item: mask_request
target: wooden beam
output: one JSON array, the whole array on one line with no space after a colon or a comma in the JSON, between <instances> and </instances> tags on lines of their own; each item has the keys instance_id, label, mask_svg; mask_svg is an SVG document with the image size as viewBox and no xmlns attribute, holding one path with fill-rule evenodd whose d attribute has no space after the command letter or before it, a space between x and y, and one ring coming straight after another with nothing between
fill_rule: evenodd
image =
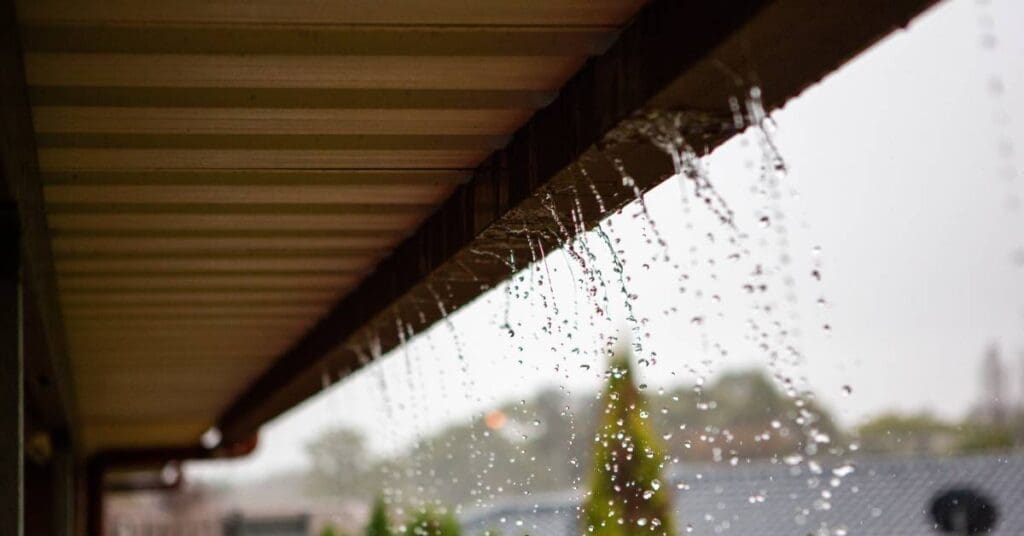
<instances>
[{"instance_id":1,"label":"wooden beam","mask_svg":"<svg viewBox=\"0 0 1024 536\"><path fill-rule=\"evenodd\" d=\"M16 209L12 203L0 204L0 533L21 536L24 530L25 483L24 466L24 366L22 346L22 328L21 261L20 226Z\"/></svg>"},{"instance_id":2,"label":"wooden beam","mask_svg":"<svg viewBox=\"0 0 1024 536\"><path fill-rule=\"evenodd\" d=\"M362 272L372 267L376 256L343 254L297 257L299 256L261 256L244 254L231 256L219 255L188 257L171 257L155 255L146 257L126 258L84 258L58 260L56 266L59 274L97 273L146 272L154 274L185 272L236 272L245 271L255 274L264 272L301 271L333 271L339 273L355 273Z\"/></svg>"},{"instance_id":3,"label":"wooden beam","mask_svg":"<svg viewBox=\"0 0 1024 536\"><path fill-rule=\"evenodd\" d=\"M333 301L336 293L333 289L327 292L317 290L309 291L294 290L282 291L250 291L238 292L198 291L192 290L180 292L154 294L147 291L126 292L80 293L69 291L62 294L62 303L67 305L128 304L160 305L167 304L206 304L210 303L223 304L320 304Z\"/></svg>"},{"instance_id":4,"label":"wooden beam","mask_svg":"<svg viewBox=\"0 0 1024 536\"><path fill-rule=\"evenodd\" d=\"M271 290L332 289L344 288L356 282L358 275L348 274L299 272L294 274L199 274L191 273L126 275L122 274L80 275L65 275L60 278L60 289L70 292L111 292L143 290L150 293L167 292L179 292L184 290L233 291L241 292Z\"/></svg>"},{"instance_id":5,"label":"wooden beam","mask_svg":"<svg viewBox=\"0 0 1024 536\"><path fill-rule=\"evenodd\" d=\"M57 85L40 85L29 88L31 101L36 106L68 106L137 108L267 109L304 110L308 109L371 110L481 110L535 109L550 102L554 97L554 91L520 90L506 88L469 90L435 89L402 90L392 89L282 88L134 87L92 87Z\"/></svg>"},{"instance_id":6,"label":"wooden beam","mask_svg":"<svg viewBox=\"0 0 1024 536\"><path fill-rule=\"evenodd\" d=\"M353 205L423 205L440 201L468 177L468 172L459 170L363 170L333 171L292 169L275 171L255 170L250 172L185 170L176 172L166 171L132 171L46 173L43 177L45 196L49 203L59 206L70 204L94 205L113 204L153 205L158 204L183 204L214 205L218 204Z\"/></svg>"},{"instance_id":7,"label":"wooden beam","mask_svg":"<svg viewBox=\"0 0 1024 536\"><path fill-rule=\"evenodd\" d=\"M200 340L222 337L224 333L233 329L242 334L265 331L291 338L300 335L304 331L303 320L283 321L271 318L242 318L235 321L231 319L193 319L189 318L169 319L79 319L74 322L69 322L71 338L91 336L117 338L119 334L125 330L131 330L138 333L140 337L152 337L157 340L169 337L177 337L182 329L194 334Z\"/></svg>"},{"instance_id":8,"label":"wooden beam","mask_svg":"<svg viewBox=\"0 0 1024 536\"><path fill-rule=\"evenodd\" d=\"M108 373L141 376L163 369L182 371L189 368L210 366L211 374L233 370L238 371L240 367L256 367L276 349L285 347L292 337L281 334L271 337L260 337L255 329L238 336L233 340L224 336L220 336L221 345L200 341L193 347L155 340L147 346L144 342L126 343L126 348L109 349L97 344L80 344L83 357L94 364L79 371L78 379L90 378L101 381ZM260 349L238 349L240 344L259 345ZM211 381L223 382L225 378L222 374L217 381L211 376L203 376ZM118 372L126 366L131 366L137 369Z\"/></svg>"},{"instance_id":9,"label":"wooden beam","mask_svg":"<svg viewBox=\"0 0 1024 536\"><path fill-rule=\"evenodd\" d=\"M199 149L277 151L401 151L405 150L438 151L473 150L482 149L492 150L502 146L506 140L504 136L439 135L366 135L290 134L167 134L73 133L40 133L35 136L40 149L68 148L83 149L174 149L178 150Z\"/></svg>"},{"instance_id":10,"label":"wooden beam","mask_svg":"<svg viewBox=\"0 0 1024 536\"><path fill-rule=\"evenodd\" d=\"M190 382L174 380L160 376L160 371L170 370L182 373L200 367L206 370L208 365L209 374L204 374L200 380L197 376L195 385L203 385L207 387L217 387L222 391L232 389L224 383L226 377L231 377L230 370L236 374L259 369L260 358L265 358L271 347L261 351L247 351L197 348L195 353L191 354L179 347L170 346L166 348L153 346L148 352L144 349L116 352L86 348L82 350L84 358L95 364L78 372L79 380L103 383L108 380L113 384L117 378L133 377L138 378L151 377L152 383L141 381L135 387L149 389L159 386L179 390L187 390L192 386ZM133 408L125 405L125 411L130 413ZM110 393L102 395L109 397ZM187 354L187 358L180 357Z\"/></svg>"},{"instance_id":11,"label":"wooden beam","mask_svg":"<svg viewBox=\"0 0 1024 536\"><path fill-rule=\"evenodd\" d=\"M396 241L397 236L382 233L374 237L366 236L312 237L306 238L299 236L293 239L269 237L265 238L229 238L155 237L151 238L131 237L114 238L107 236L55 236L53 240L54 253L59 259L88 255L128 253L138 255L163 253L168 256L183 256L218 252L222 254L234 254L254 252L282 252L289 251L302 252L353 251L376 252L384 250Z\"/></svg>"},{"instance_id":12,"label":"wooden beam","mask_svg":"<svg viewBox=\"0 0 1024 536\"><path fill-rule=\"evenodd\" d=\"M277 134L302 135L315 134L338 135L447 135L468 136L507 135L527 120L532 111L526 107L505 109L416 109L304 108L227 108L76 106L37 106L32 110L35 127L38 133L116 133L151 134Z\"/></svg>"},{"instance_id":13,"label":"wooden beam","mask_svg":"<svg viewBox=\"0 0 1024 536\"><path fill-rule=\"evenodd\" d=\"M320 169L345 168L379 169L388 168L464 168L482 160L489 152L484 148L444 149L410 149L396 150L384 149L328 150L306 149L277 150L241 149L134 149L112 148L49 148L39 149L39 163L46 172L91 171L206 170Z\"/></svg>"},{"instance_id":14,"label":"wooden beam","mask_svg":"<svg viewBox=\"0 0 1024 536\"><path fill-rule=\"evenodd\" d=\"M261 210L258 205L237 206L227 205L217 211L201 210L201 206L177 207L170 205L162 209L148 206L132 207L92 207L72 205L51 214L47 220L57 234L67 231L98 231L102 232L137 231L183 231L187 232L248 231L264 230L271 231L361 231L398 232L406 230L427 215L426 210L410 210L411 205L390 207L385 211L378 206L371 211L352 206L332 207L322 204L323 210L314 210L314 206L306 205L304 210L279 207L275 210ZM231 212L230 208L242 208Z\"/></svg>"},{"instance_id":15,"label":"wooden beam","mask_svg":"<svg viewBox=\"0 0 1024 536\"><path fill-rule=\"evenodd\" d=\"M32 351L27 356L27 370L32 371L28 386L46 422L42 423L51 433L70 435L73 449L78 444L75 440L76 424L73 382L69 372L64 335L63 319L57 299L56 282L43 199L20 40L13 1L0 1L0 167L0 203L13 206L21 231L21 250L12 257L5 251L5 258L20 258L25 311L32 316L25 318L27 347Z\"/></svg>"},{"instance_id":16,"label":"wooden beam","mask_svg":"<svg viewBox=\"0 0 1024 536\"><path fill-rule=\"evenodd\" d=\"M165 203L198 204L228 203L249 204L261 203L266 204L282 203L297 204L331 204L338 205L351 204L364 205L423 204L430 201L439 201L452 191L452 187L427 185L407 186L384 184L360 186L305 186L298 184L291 186L228 186L216 185L194 186L160 186L142 184L125 186L62 185L44 187L45 195L50 202L59 204L76 203L102 204L107 203L142 204Z\"/></svg>"},{"instance_id":17,"label":"wooden beam","mask_svg":"<svg viewBox=\"0 0 1024 536\"><path fill-rule=\"evenodd\" d=\"M357 370L362 363L346 345L374 335L385 352L400 344L394 325L400 318L424 329L510 275L506 265L475 253L482 250L503 258L513 249L518 259L531 258L526 240L508 229L532 228L540 240L555 242L546 229L553 225L550 208L565 221L574 221L569 214L580 206L586 228L634 198L609 160L621 159L643 192L674 173L670 157L643 139L610 144L604 138L637 112L653 107L704 112L684 133L697 148L714 147L732 135L729 99L743 96L750 84L760 84L768 110L777 107L932 4L934 0L868 0L854 4L843 0L760 0L720 2L658 0L644 8L605 54L591 60L561 89L558 98L537 113L515 135L507 147L492 154L475 171L472 179L462 186L353 291L341 300L225 410L217 423L226 438L243 436L320 389L319 376L323 370ZM603 201L571 191L589 192L589 185L578 174L583 166Z\"/></svg>"},{"instance_id":18,"label":"wooden beam","mask_svg":"<svg viewBox=\"0 0 1024 536\"><path fill-rule=\"evenodd\" d=\"M374 248L343 246L341 247L269 247L250 247L235 251L210 248L184 249L171 250L163 253L155 251L142 251L125 248L112 251L87 250L72 252L60 252L55 255L58 261L65 260L115 261L132 260L153 261L159 259L215 259L224 261L235 260L270 259L280 259L300 257L317 258L349 258L353 260L374 259L383 249L379 247Z\"/></svg>"},{"instance_id":19,"label":"wooden beam","mask_svg":"<svg viewBox=\"0 0 1024 536\"><path fill-rule=\"evenodd\" d=\"M471 177L471 170L467 169L387 169L301 170L249 170L243 171L221 170L213 171L192 169L175 171L157 170L144 172L136 171L107 171L103 172L87 171L53 172L41 174L45 186L132 186L145 185L182 187L187 186L234 186L246 188L292 186L296 187L319 186L347 186L363 188L381 184L399 187L438 186L454 186L465 182Z\"/></svg>"},{"instance_id":20,"label":"wooden beam","mask_svg":"<svg viewBox=\"0 0 1024 536\"><path fill-rule=\"evenodd\" d=\"M615 29L604 26L475 26L421 26L283 25L276 21L265 25L227 26L220 25L188 26L165 26L29 25L23 29L24 48L28 53L69 53L188 54L382 56L582 56L600 53L613 39Z\"/></svg>"},{"instance_id":21,"label":"wooden beam","mask_svg":"<svg viewBox=\"0 0 1024 536\"><path fill-rule=\"evenodd\" d=\"M435 56L301 56L279 55L225 55L28 53L25 58L28 84L32 86L69 86L163 88L168 87L374 89L410 90L423 89L446 90L517 90L548 91L557 90L559 81L567 79L585 61L583 56L525 57Z\"/></svg>"},{"instance_id":22,"label":"wooden beam","mask_svg":"<svg viewBox=\"0 0 1024 536\"><path fill-rule=\"evenodd\" d=\"M108 317L165 318L186 315L193 315L197 317L260 317L283 318L297 317L306 318L314 317L324 311L325 307L310 305L287 306L279 305L251 306L220 306L214 305L206 306L198 305L160 306L70 306L66 308L66 313L69 318L84 316L103 317Z\"/></svg>"},{"instance_id":23,"label":"wooden beam","mask_svg":"<svg viewBox=\"0 0 1024 536\"><path fill-rule=\"evenodd\" d=\"M122 347L128 350L142 348L148 343L150 351L156 347L163 348L167 346L188 346L194 340L197 347L206 348L219 345L230 349L235 343L222 343L225 337L225 326L211 326L204 330L200 329L194 333L195 337L185 340L170 330L153 329L137 323L133 325L133 329L117 330L112 328L103 333L94 330L76 329L70 330L70 341L74 345L106 351ZM254 339L261 344L272 341L286 341L294 330L294 326L282 325L274 329L266 329L262 326L241 326L236 338ZM176 326L188 325L180 323Z\"/></svg>"},{"instance_id":24,"label":"wooden beam","mask_svg":"<svg viewBox=\"0 0 1024 536\"><path fill-rule=\"evenodd\" d=\"M210 2L203 0L183 0L167 5L144 5L128 0L17 0L18 10L25 23L70 24L152 25L268 24L425 25L450 25L455 26L503 24L507 25L568 26L616 25L636 10L643 2L614 0L521 0L511 4L503 0L475 0L471 2L438 2L431 0L358 0L341 3L317 0L255 0L244 2Z\"/></svg>"},{"instance_id":25,"label":"wooden beam","mask_svg":"<svg viewBox=\"0 0 1024 536\"><path fill-rule=\"evenodd\" d=\"M165 286L158 286L154 288L178 288L177 284L196 279L214 282L211 286L215 287L225 283L229 285L236 281L244 281L255 286L267 283L274 285L287 283L286 288L297 278L326 278L342 276L349 278L357 274L339 274L335 271L323 270L304 270L270 270L258 273L243 270L215 272L207 271L174 272L160 275L160 277L167 280L169 284ZM145 271L131 272L126 271L116 275L127 285L131 285L145 278L151 278L153 274ZM112 276L105 272L83 272L67 276L61 276L61 280L76 280L80 278L91 281ZM147 283L144 288L153 288ZM330 279L319 279L321 283ZM98 288L104 288L101 283Z\"/></svg>"}]
</instances>

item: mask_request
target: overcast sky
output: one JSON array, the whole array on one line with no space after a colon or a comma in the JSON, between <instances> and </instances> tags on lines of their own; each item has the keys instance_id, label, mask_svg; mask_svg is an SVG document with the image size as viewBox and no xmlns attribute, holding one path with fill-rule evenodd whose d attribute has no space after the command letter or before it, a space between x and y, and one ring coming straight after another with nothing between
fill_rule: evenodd
<instances>
[{"instance_id":1,"label":"overcast sky","mask_svg":"<svg viewBox=\"0 0 1024 536\"><path fill-rule=\"evenodd\" d=\"M613 319L593 318L584 292L573 287L568 259L560 252L525 275L529 298L509 301L502 286L452 316L451 328L442 322L406 346L264 427L256 454L240 462L195 462L188 467L192 478L249 478L304 465L304 444L327 428L350 424L366 431L376 452L386 454L446 423L464 421L480 412L549 385L579 393L597 387L603 363L593 354L598 334L634 331L643 347L639 357L657 356L657 363L641 370L652 389L694 382L736 367L768 365L748 336L752 302L742 289L752 262L774 267L783 255L791 261L773 274L770 291L780 306L764 319L790 328L803 359L775 369L800 380L847 425L886 411L930 411L948 417L962 417L979 398L979 363L988 344L998 344L1010 370L1008 380L1014 402L1024 396L1024 208L1014 208L1024 194L1024 2L953 0L938 6L777 111L774 139L789 171L780 182L778 207L757 192L763 150L753 131L722 146L706 159L710 178L737 216L750 255L732 266L726 263L728 231L695 204L686 215L679 182L671 179L646 196L653 222L668 244L669 261L642 237L651 230L634 205L612 219L610 230L625 252L635 317L650 319L644 327L629 324L607 250L598 253L598 267L608 282ZM548 336L540 329L549 319L563 330ZM550 272L553 280L536 289L530 283ZM515 337L502 327L507 306ZM598 237L590 235L590 246L598 251Z\"/></svg>"}]
</instances>

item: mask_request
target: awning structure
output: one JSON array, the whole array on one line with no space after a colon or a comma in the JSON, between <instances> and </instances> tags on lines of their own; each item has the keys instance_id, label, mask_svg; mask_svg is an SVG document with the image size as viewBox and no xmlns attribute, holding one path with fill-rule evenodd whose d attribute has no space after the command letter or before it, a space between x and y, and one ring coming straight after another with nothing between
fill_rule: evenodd
<instances>
[{"instance_id":1,"label":"awning structure","mask_svg":"<svg viewBox=\"0 0 1024 536\"><path fill-rule=\"evenodd\" d=\"M630 200L606 159L591 158L603 137L637 112L653 109L691 110L724 117L730 98L757 84L773 109L931 5L934 0L762 0L719 2L672 0L448 0L181 2L23 0L3 7L2 153L8 213L20 229L28 428L48 434L81 461L155 463L171 459L246 450L260 425L318 391L324 375L358 369L359 361L349 346L373 329L385 351L398 344L395 318L414 319L418 330L440 319L438 288L449 312L509 276L509 267L478 252L526 249L507 229L550 218L549 208L568 216L576 201L565 194L578 182L577 165L590 159L589 176L608 203L586 200L579 209L587 227ZM663 180L672 171L667 156L645 143L616 147L643 190ZM224 441L216 450L199 445L202 433L215 428ZM702 141L710 148L732 133L725 130Z\"/></svg>"},{"instance_id":2,"label":"awning structure","mask_svg":"<svg viewBox=\"0 0 1024 536\"><path fill-rule=\"evenodd\" d=\"M437 207L485 156L501 146L593 54L599 53L640 6L640 1L420 2L241 2L234 6L205 2L28 2L17 4L42 189L85 450L193 444L214 423L218 414Z\"/></svg>"}]
</instances>

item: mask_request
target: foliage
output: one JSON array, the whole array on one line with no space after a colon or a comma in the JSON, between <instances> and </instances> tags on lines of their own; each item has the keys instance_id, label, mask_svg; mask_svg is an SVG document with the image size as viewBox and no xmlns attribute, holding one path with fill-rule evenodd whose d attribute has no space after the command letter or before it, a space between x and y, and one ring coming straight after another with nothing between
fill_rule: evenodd
<instances>
[{"instance_id":1,"label":"foliage","mask_svg":"<svg viewBox=\"0 0 1024 536\"><path fill-rule=\"evenodd\" d=\"M347 536L344 532L333 525L328 524L324 526L320 533L320 536Z\"/></svg>"},{"instance_id":2,"label":"foliage","mask_svg":"<svg viewBox=\"0 0 1024 536\"><path fill-rule=\"evenodd\" d=\"M459 536L461 532L460 526L454 515L449 510L444 510L425 509L417 512L410 521L407 522L406 529L406 533L412 536Z\"/></svg>"},{"instance_id":3,"label":"foliage","mask_svg":"<svg viewBox=\"0 0 1024 536\"><path fill-rule=\"evenodd\" d=\"M634 382L632 367L627 355L618 355L613 359L609 369L607 386L602 396L604 410L595 438L589 496L584 508L584 515L588 533L598 536L621 536L637 534L674 534L669 487L662 484L661 471L664 459L663 450L655 439L646 402Z\"/></svg>"},{"instance_id":4,"label":"foliage","mask_svg":"<svg viewBox=\"0 0 1024 536\"><path fill-rule=\"evenodd\" d=\"M954 452L960 433L956 426L943 421L928 413L921 413L913 415L904 415L889 413L875 418L860 426L857 430L863 449L870 452L880 452L909 454L916 453L949 454Z\"/></svg>"},{"instance_id":5,"label":"foliage","mask_svg":"<svg viewBox=\"0 0 1024 536\"><path fill-rule=\"evenodd\" d=\"M858 428L858 432L860 436L885 435L890 435L895 432L904 433L945 433L955 431L955 427L928 413L920 413L912 415L904 415L889 413L874 418Z\"/></svg>"},{"instance_id":6,"label":"foliage","mask_svg":"<svg viewBox=\"0 0 1024 536\"><path fill-rule=\"evenodd\" d=\"M685 462L716 460L716 449L722 456L735 457L742 460L771 458L796 451L803 451L807 435L804 428L828 435L834 444L842 442L842 433L826 409L819 406L807 397L802 408L778 388L785 380L774 381L757 368L726 373L710 385L679 388L665 394L650 397L650 405L659 409L651 419L659 435L672 434L672 439L668 444L668 454ZM714 443L704 440L709 432L720 435ZM686 424L686 429L680 429L680 424Z\"/></svg>"},{"instance_id":7,"label":"foliage","mask_svg":"<svg viewBox=\"0 0 1024 536\"><path fill-rule=\"evenodd\" d=\"M365 536L392 536L389 526L389 521L386 503L382 497L378 496L375 501L365 532Z\"/></svg>"},{"instance_id":8,"label":"foliage","mask_svg":"<svg viewBox=\"0 0 1024 536\"><path fill-rule=\"evenodd\" d=\"M961 454L989 450L1005 450L1017 446L1016 433L1013 427L986 423L969 417L961 423L945 421L927 413L908 415L890 413L874 418L861 426L856 430L865 451L895 454L919 454L940 455Z\"/></svg>"},{"instance_id":9,"label":"foliage","mask_svg":"<svg viewBox=\"0 0 1024 536\"><path fill-rule=\"evenodd\" d=\"M957 451L962 453L991 450L1003 450L1012 448L1016 445L1013 431L1005 427L986 425L978 426L967 426L963 427L962 433L956 445Z\"/></svg>"}]
</instances>

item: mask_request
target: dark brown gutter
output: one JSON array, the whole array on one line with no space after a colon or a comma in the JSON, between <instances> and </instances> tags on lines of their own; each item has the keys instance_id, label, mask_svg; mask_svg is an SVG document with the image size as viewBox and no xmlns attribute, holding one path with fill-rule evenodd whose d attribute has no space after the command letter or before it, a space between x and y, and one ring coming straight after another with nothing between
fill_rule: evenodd
<instances>
[{"instance_id":1,"label":"dark brown gutter","mask_svg":"<svg viewBox=\"0 0 1024 536\"><path fill-rule=\"evenodd\" d=\"M562 89L557 98L520 129L506 147L493 153L451 197L356 288L338 303L225 410L217 423L225 438L242 437L321 389L323 375L346 374L362 366L356 352L345 345L360 343L369 332L384 353L401 343L394 324L399 318L421 330L443 318L434 298L439 296L450 313L508 277L511 270L501 262L470 252L484 250L506 257L511 249L519 260L529 258L527 241L508 232L511 226L549 227L552 221L540 199L549 192L562 221L569 221L575 197L560 194L581 184L571 167L582 158L597 189L605 198L602 208L583 195L584 226L588 228L633 198L623 190L620 178L599 155L593 159L586 155L608 133L638 111L652 108L700 111L725 117L730 97L740 96L751 83L762 88L767 110L776 108L933 4L936 0L762 0L710 2L702 0L656 0L643 9L606 53L589 61ZM645 191L662 181L673 170L666 156L649 145L618 148L640 188ZM709 150L729 137L728 132L699 141Z\"/></svg>"}]
</instances>

